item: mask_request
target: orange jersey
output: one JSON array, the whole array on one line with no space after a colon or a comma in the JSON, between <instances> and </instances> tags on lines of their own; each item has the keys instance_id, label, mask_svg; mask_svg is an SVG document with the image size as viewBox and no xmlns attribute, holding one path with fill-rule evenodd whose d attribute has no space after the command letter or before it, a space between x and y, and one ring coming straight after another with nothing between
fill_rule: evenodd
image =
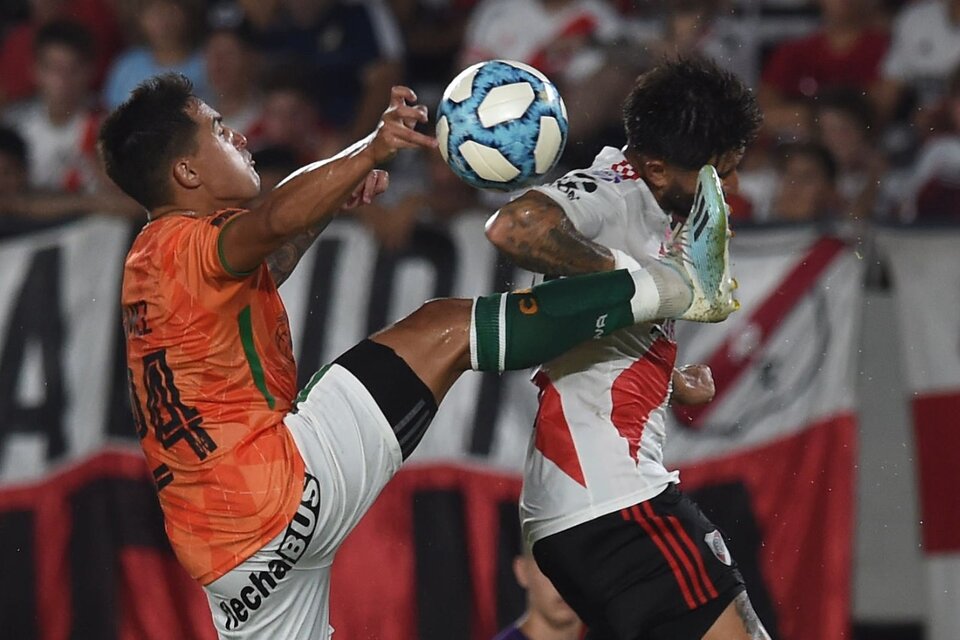
<instances>
[{"instance_id":1,"label":"orange jersey","mask_svg":"<svg viewBox=\"0 0 960 640\"><path fill-rule=\"evenodd\" d=\"M224 224L241 210L227 210L206 218L171 215L147 224L134 242L125 262L122 297L132 407L142 448L154 474L169 539L181 563L203 585L215 580L258 550L286 527L301 499L304 477L303 461L283 420L296 396L296 371L285 308L265 263L248 275L230 273L219 256L218 237Z\"/></svg>"}]
</instances>

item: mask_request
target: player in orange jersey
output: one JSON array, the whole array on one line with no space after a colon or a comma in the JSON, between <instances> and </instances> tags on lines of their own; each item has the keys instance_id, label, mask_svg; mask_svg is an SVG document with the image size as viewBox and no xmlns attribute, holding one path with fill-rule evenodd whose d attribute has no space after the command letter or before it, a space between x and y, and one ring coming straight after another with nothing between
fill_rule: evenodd
<instances>
[{"instance_id":1,"label":"player in orange jersey","mask_svg":"<svg viewBox=\"0 0 960 640\"><path fill-rule=\"evenodd\" d=\"M396 86L376 131L340 154L298 170L250 211L239 206L259 194L259 180L242 135L223 124L218 113L193 95L188 80L170 74L145 81L104 123L98 145L108 175L149 212L149 221L134 242L125 264L122 298L131 399L142 447L155 479L167 532L178 559L205 588L218 633L224 638L327 638L329 571L336 549L419 441L443 396L464 370L526 369L579 343L663 315L666 302L642 266L549 283L524 292L428 302L405 319L367 339L318 371L298 396L287 316L277 290L316 236L341 208L370 201L387 187L387 174L374 168L407 147L435 148L435 140L414 130L428 115L411 90Z\"/></svg>"}]
</instances>

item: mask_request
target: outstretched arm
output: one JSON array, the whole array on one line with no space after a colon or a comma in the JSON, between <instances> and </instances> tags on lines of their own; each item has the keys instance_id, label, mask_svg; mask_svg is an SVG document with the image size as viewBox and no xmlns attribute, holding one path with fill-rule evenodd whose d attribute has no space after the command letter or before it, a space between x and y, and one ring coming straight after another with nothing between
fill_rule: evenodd
<instances>
[{"instance_id":1,"label":"outstretched arm","mask_svg":"<svg viewBox=\"0 0 960 640\"><path fill-rule=\"evenodd\" d=\"M311 246L333 217L333 215L314 227L286 241L265 260L275 284L279 287L290 275L304 254ZM385 191L389 183L389 178L387 172L374 169L354 192L349 200L343 205L342 210L351 209L364 204L369 204L376 196Z\"/></svg>"},{"instance_id":2,"label":"outstretched arm","mask_svg":"<svg viewBox=\"0 0 960 640\"><path fill-rule=\"evenodd\" d=\"M615 269L615 258L609 249L588 239L578 231L559 205L551 197L536 191L530 191L500 209L486 222L486 236L496 247L522 268L539 273L564 276L584 274Z\"/></svg>"},{"instance_id":3,"label":"outstretched arm","mask_svg":"<svg viewBox=\"0 0 960 640\"><path fill-rule=\"evenodd\" d=\"M436 139L414 131L416 124L427 120L426 107L407 104L416 100L415 92L405 87L393 87L391 101L374 133L330 159L309 165L295 173L274 190L258 207L246 215L238 216L223 228L220 235L220 248L224 262L235 272L250 272L290 240L309 231L326 226L376 166L390 159L402 148L436 147Z\"/></svg>"}]
</instances>

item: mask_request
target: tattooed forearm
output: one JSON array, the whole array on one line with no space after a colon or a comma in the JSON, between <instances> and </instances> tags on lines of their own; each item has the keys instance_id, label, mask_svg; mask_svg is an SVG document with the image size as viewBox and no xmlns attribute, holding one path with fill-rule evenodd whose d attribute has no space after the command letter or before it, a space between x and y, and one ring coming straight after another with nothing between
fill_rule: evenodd
<instances>
[{"instance_id":1,"label":"tattooed forearm","mask_svg":"<svg viewBox=\"0 0 960 640\"><path fill-rule=\"evenodd\" d=\"M532 192L503 207L488 224L487 235L496 246L519 266L530 271L555 275L574 275L609 270L613 268L614 260L609 249L591 241L579 233L560 207L551 198L536 192Z\"/></svg>"},{"instance_id":2,"label":"tattooed forearm","mask_svg":"<svg viewBox=\"0 0 960 640\"><path fill-rule=\"evenodd\" d=\"M763 626L754 610L746 592L741 592L735 599L735 605L736 611L750 640L771 640Z\"/></svg>"},{"instance_id":3,"label":"tattooed forearm","mask_svg":"<svg viewBox=\"0 0 960 640\"><path fill-rule=\"evenodd\" d=\"M302 257L326 226L327 222L297 236L286 242L266 259L270 273L278 287L287 279Z\"/></svg>"}]
</instances>

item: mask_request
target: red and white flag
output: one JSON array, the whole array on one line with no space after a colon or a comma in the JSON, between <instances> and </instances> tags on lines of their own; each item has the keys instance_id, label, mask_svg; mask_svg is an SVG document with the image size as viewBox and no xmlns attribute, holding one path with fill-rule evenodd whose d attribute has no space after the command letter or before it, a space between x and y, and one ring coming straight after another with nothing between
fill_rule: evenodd
<instances>
[{"instance_id":1,"label":"red and white flag","mask_svg":"<svg viewBox=\"0 0 960 640\"><path fill-rule=\"evenodd\" d=\"M853 367L858 346L863 267L852 251L836 238L821 237L808 230L771 231L739 234L732 247L742 309L719 326L684 324L677 336L681 347L678 363L710 363L718 392L712 404L676 412L666 443L667 462L681 469L681 488L694 494L704 511L731 538L731 553L743 568L752 601L774 637L795 640L847 637L849 626L856 430Z\"/></svg>"},{"instance_id":2,"label":"red and white flag","mask_svg":"<svg viewBox=\"0 0 960 640\"><path fill-rule=\"evenodd\" d=\"M884 230L878 238L892 276L901 332L900 348L905 368L905 393L909 393L917 457L923 546L926 557L929 602L927 630L930 640L954 640L960 637L960 527L960 471L957 454L960 449L960 264L960 232L955 229Z\"/></svg>"}]
</instances>

